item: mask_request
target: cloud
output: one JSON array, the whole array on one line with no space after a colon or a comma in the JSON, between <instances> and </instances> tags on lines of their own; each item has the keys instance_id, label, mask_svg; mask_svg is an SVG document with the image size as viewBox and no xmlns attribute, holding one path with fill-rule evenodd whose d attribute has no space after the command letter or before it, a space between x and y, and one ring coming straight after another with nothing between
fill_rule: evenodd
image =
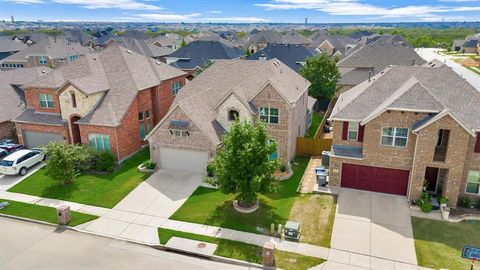
<instances>
[{"instance_id":1,"label":"cloud","mask_svg":"<svg viewBox=\"0 0 480 270\"><path fill-rule=\"evenodd\" d=\"M77 0L49 0L51 1L43 0L6 0L4 1L20 4L30 4L53 3L75 5L89 9L112 9L135 10L161 10L162 8L158 6L147 4L143 2L135 0L97 0L93 1Z\"/></svg>"},{"instance_id":2,"label":"cloud","mask_svg":"<svg viewBox=\"0 0 480 270\"><path fill-rule=\"evenodd\" d=\"M273 0L267 3L254 4L257 6L262 7L268 10L283 10L308 9L321 11L331 15L350 16L378 16L381 18L399 18L403 17L430 18L435 17L435 14L470 11L479 11L480 7L456 7L440 5L435 6L427 5L413 5L402 7L385 7L362 3L358 0L281 0ZM471 0L445 0L448 1L473 1Z\"/></svg>"},{"instance_id":3,"label":"cloud","mask_svg":"<svg viewBox=\"0 0 480 270\"><path fill-rule=\"evenodd\" d=\"M216 14L221 14L222 12L223 11L216 10L212 10L207 13Z\"/></svg>"},{"instance_id":4,"label":"cloud","mask_svg":"<svg viewBox=\"0 0 480 270\"><path fill-rule=\"evenodd\" d=\"M135 14L134 16L139 18L156 21L189 21L197 17L201 16L201 13L182 14L162 13L156 13L154 14Z\"/></svg>"}]
</instances>

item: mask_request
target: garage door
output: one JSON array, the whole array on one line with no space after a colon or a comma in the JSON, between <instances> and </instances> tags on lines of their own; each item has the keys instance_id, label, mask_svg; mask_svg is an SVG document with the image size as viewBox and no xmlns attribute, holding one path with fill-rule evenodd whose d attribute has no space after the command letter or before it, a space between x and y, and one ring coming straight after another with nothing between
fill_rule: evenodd
<instances>
[{"instance_id":1,"label":"garage door","mask_svg":"<svg viewBox=\"0 0 480 270\"><path fill-rule=\"evenodd\" d=\"M193 173L204 174L206 173L206 169L208 162L208 153L199 151L186 150L167 148L159 148L159 167L163 169L182 171Z\"/></svg>"},{"instance_id":2,"label":"garage door","mask_svg":"<svg viewBox=\"0 0 480 270\"><path fill-rule=\"evenodd\" d=\"M363 190L386 193L400 195L406 195L407 193L409 177L409 171L405 170L366 166L349 164L342 164L342 173L341 186L344 187Z\"/></svg>"},{"instance_id":3,"label":"garage door","mask_svg":"<svg viewBox=\"0 0 480 270\"><path fill-rule=\"evenodd\" d=\"M24 131L23 136L25 144L27 148L34 148L40 146L45 146L49 144L49 142L58 141L64 141L63 135L56 133L32 132L33 131Z\"/></svg>"}]
</instances>

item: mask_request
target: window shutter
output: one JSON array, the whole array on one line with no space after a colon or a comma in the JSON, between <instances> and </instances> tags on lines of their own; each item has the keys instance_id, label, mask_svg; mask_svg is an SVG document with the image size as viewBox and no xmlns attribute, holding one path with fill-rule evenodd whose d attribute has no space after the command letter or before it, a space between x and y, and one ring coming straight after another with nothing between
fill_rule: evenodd
<instances>
[{"instance_id":1,"label":"window shutter","mask_svg":"<svg viewBox=\"0 0 480 270\"><path fill-rule=\"evenodd\" d=\"M347 121L343 122L343 129L342 136L342 140L347 140L348 136L348 132L349 122L345 122Z\"/></svg>"},{"instance_id":2,"label":"window shutter","mask_svg":"<svg viewBox=\"0 0 480 270\"><path fill-rule=\"evenodd\" d=\"M363 126L359 124L358 135L358 142L363 142L364 136L364 126Z\"/></svg>"},{"instance_id":3,"label":"window shutter","mask_svg":"<svg viewBox=\"0 0 480 270\"><path fill-rule=\"evenodd\" d=\"M476 142L474 152L476 153L480 153L480 133L477 133Z\"/></svg>"}]
</instances>

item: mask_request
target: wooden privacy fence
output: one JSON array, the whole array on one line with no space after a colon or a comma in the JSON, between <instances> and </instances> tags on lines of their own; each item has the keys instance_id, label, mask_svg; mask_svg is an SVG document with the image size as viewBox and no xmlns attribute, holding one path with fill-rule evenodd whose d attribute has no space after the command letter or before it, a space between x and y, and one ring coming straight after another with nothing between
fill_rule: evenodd
<instances>
[{"instance_id":1,"label":"wooden privacy fence","mask_svg":"<svg viewBox=\"0 0 480 270\"><path fill-rule=\"evenodd\" d=\"M332 143L332 139L316 139L304 137L297 137L296 146L296 153L301 155L320 156L321 156L322 152L325 151L330 151L331 149Z\"/></svg>"}]
</instances>

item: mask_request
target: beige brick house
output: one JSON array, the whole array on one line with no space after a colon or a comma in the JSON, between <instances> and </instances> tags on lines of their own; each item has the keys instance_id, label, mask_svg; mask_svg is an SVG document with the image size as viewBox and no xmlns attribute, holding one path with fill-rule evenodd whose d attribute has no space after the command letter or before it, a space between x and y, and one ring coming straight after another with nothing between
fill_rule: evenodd
<instances>
[{"instance_id":1,"label":"beige brick house","mask_svg":"<svg viewBox=\"0 0 480 270\"><path fill-rule=\"evenodd\" d=\"M146 138L150 143L152 159L162 168L186 171L203 174L209 160L214 157L217 149L220 145L222 135L229 130L230 126L235 118L255 122L262 120L266 122L271 139L278 143L278 151L271 158L278 158L285 162L290 160L295 156L296 136L304 136L309 121L308 116L308 108L309 100L307 88L311 84L287 66L276 59L270 60L218 60L209 68L184 87L180 91L167 115L152 131Z\"/></svg>"},{"instance_id":2,"label":"beige brick house","mask_svg":"<svg viewBox=\"0 0 480 270\"><path fill-rule=\"evenodd\" d=\"M421 67L404 67L396 66L388 68L377 75L340 95L330 118L333 122L334 131L333 144L330 159L330 185L407 196L409 200L419 199L424 183L429 192L448 197L450 206L455 207L459 197L465 195L477 198L480 194L480 113L480 92L449 68L438 63L428 63Z\"/></svg>"}]
</instances>

